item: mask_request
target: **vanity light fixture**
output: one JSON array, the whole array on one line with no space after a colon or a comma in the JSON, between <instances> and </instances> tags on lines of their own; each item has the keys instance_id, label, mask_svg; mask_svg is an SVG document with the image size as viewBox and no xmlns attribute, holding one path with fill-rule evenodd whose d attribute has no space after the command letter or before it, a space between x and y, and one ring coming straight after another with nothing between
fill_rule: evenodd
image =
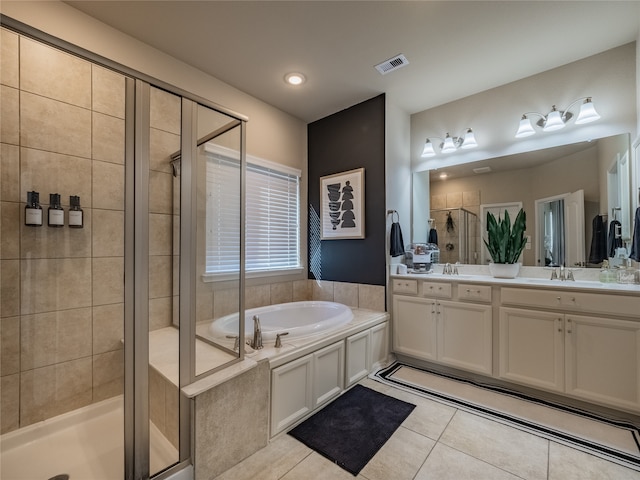
<instances>
[{"instance_id":1,"label":"vanity light fixture","mask_svg":"<svg viewBox=\"0 0 640 480\"><path fill-rule=\"evenodd\" d=\"M284 78L286 83L293 86L298 86L302 84L306 81L306 77L301 73L296 72L292 72L287 74L286 74Z\"/></svg>"},{"instance_id":2,"label":"vanity light fixture","mask_svg":"<svg viewBox=\"0 0 640 480\"><path fill-rule=\"evenodd\" d=\"M554 104L547 116L537 112L528 112L522 115L515 138L522 138L533 135L536 133L529 116L534 115L541 118L535 123L545 132L555 131L565 127L567 121L571 119L573 115L569 110L578 103L582 102L575 124L579 125L589 123L598 120L600 116L595 109L591 97L583 97L574 101L564 110L558 110Z\"/></svg>"},{"instance_id":3,"label":"vanity light fixture","mask_svg":"<svg viewBox=\"0 0 640 480\"><path fill-rule=\"evenodd\" d=\"M447 133L444 139L437 137L430 137L426 139L421 157L432 157L437 155L431 140L434 139L441 140L439 146L441 153L451 153L456 151L459 149L468 149L477 147L478 145L473 132L471 128L467 128L463 136L457 137L451 137L449 133Z\"/></svg>"}]
</instances>

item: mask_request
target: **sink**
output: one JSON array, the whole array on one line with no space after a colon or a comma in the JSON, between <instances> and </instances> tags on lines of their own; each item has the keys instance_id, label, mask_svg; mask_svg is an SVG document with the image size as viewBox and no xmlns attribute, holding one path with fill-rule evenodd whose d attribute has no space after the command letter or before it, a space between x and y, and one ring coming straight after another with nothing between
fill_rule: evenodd
<instances>
[{"instance_id":1,"label":"sink","mask_svg":"<svg viewBox=\"0 0 640 480\"><path fill-rule=\"evenodd\" d=\"M568 280L563 281L559 280L554 280L538 278L519 278L518 280L528 283L541 285L563 287L582 287L599 288L605 285L601 283L596 281L584 281L578 280L574 281Z\"/></svg>"}]
</instances>

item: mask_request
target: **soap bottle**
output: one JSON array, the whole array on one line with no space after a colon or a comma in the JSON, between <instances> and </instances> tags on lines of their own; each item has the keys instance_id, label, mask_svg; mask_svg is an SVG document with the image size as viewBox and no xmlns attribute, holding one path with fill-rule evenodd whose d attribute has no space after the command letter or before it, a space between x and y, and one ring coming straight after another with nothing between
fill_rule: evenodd
<instances>
[{"instance_id":1,"label":"soap bottle","mask_svg":"<svg viewBox=\"0 0 640 480\"><path fill-rule=\"evenodd\" d=\"M58 228L64 226L64 211L60 204L60 195L57 193L53 194L50 194L50 205L48 209L48 226Z\"/></svg>"},{"instance_id":2,"label":"soap bottle","mask_svg":"<svg viewBox=\"0 0 640 480\"><path fill-rule=\"evenodd\" d=\"M27 194L27 203L25 207L25 225L35 227L42 226L43 220L42 215L43 213L42 208L39 203L39 192L33 191L28 191Z\"/></svg>"},{"instance_id":3,"label":"soap bottle","mask_svg":"<svg viewBox=\"0 0 640 480\"><path fill-rule=\"evenodd\" d=\"M80 196L70 196L70 202L69 217L68 222L70 228L83 228L83 211L80 206Z\"/></svg>"},{"instance_id":4,"label":"soap bottle","mask_svg":"<svg viewBox=\"0 0 640 480\"><path fill-rule=\"evenodd\" d=\"M614 283L617 281L617 277L616 272L610 269L608 260L603 260L602 264L602 268L599 275L599 281L603 283Z\"/></svg>"}]
</instances>

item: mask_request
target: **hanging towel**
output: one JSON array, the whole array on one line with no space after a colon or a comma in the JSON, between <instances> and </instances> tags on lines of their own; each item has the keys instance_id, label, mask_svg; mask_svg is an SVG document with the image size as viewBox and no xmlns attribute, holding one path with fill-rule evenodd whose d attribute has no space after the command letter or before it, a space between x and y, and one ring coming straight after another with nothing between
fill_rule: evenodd
<instances>
[{"instance_id":1,"label":"hanging towel","mask_svg":"<svg viewBox=\"0 0 640 480\"><path fill-rule=\"evenodd\" d=\"M429 231L427 241L427 243L431 243L437 245L438 243L438 237L437 232L435 228L431 228Z\"/></svg>"},{"instance_id":2,"label":"hanging towel","mask_svg":"<svg viewBox=\"0 0 640 480\"><path fill-rule=\"evenodd\" d=\"M390 238L390 254L393 258L404 254L405 250L404 245L401 229L399 222L393 222L391 227Z\"/></svg>"},{"instance_id":3,"label":"hanging towel","mask_svg":"<svg viewBox=\"0 0 640 480\"><path fill-rule=\"evenodd\" d=\"M589 258L589 263L596 264L600 263L607 258L607 234L606 223L602 215L597 215L593 218L592 225L592 239Z\"/></svg>"},{"instance_id":4,"label":"hanging towel","mask_svg":"<svg viewBox=\"0 0 640 480\"><path fill-rule=\"evenodd\" d=\"M635 214L634 221L634 226L632 239L631 244L631 252L629 258L634 260L640 262L640 207L638 207Z\"/></svg>"},{"instance_id":5,"label":"hanging towel","mask_svg":"<svg viewBox=\"0 0 640 480\"><path fill-rule=\"evenodd\" d=\"M622 240L620 236L616 237L616 230L620 231L621 227L621 223L617 220L613 220L610 224L609 228L608 241L608 257L611 258L615 257L615 253L616 249L622 247Z\"/></svg>"}]
</instances>

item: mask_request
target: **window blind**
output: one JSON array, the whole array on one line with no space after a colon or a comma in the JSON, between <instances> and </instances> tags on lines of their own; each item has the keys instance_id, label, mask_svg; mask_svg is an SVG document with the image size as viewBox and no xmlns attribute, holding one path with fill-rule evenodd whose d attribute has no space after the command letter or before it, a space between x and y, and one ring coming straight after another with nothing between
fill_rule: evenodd
<instances>
[{"instance_id":1,"label":"window blind","mask_svg":"<svg viewBox=\"0 0 640 480\"><path fill-rule=\"evenodd\" d=\"M245 267L247 272L282 270L300 267L299 202L299 175L271 165L266 166L248 161L246 182ZM240 166L237 160L220 154L207 152L207 206L206 220L207 237L206 272L210 274L237 272L239 268L240 222Z\"/></svg>"}]
</instances>

